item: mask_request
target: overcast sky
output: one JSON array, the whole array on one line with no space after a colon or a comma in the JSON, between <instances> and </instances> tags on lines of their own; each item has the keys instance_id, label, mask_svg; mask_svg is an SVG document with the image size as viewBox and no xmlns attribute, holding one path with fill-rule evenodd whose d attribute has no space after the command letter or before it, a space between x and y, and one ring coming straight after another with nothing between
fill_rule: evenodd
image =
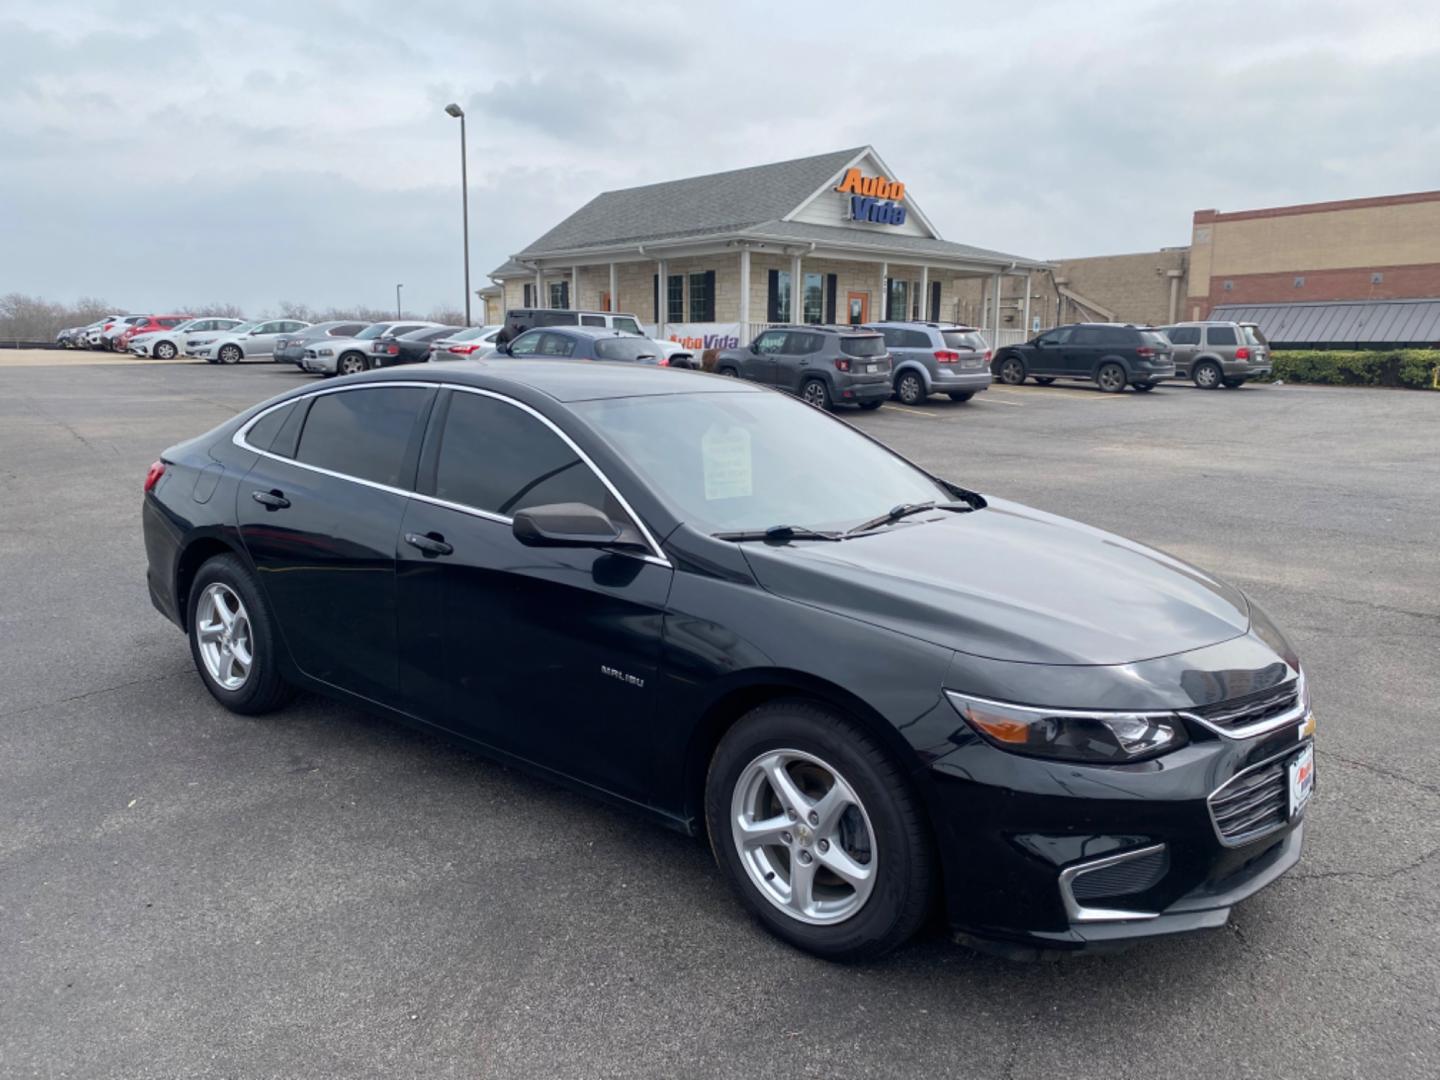
<instances>
[{"instance_id":1,"label":"overcast sky","mask_svg":"<svg viewBox=\"0 0 1440 1080\"><path fill-rule=\"evenodd\" d=\"M0 7L0 288L69 301L86 294L141 309L230 300L258 312L282 299L319 305L392 303L396 281L415 310L463 303L457 123L441 111L453 99L468 110L472 269L477 287L487 272L600 191L872 143L946 238L1042 259L1123 252L1187 243L1195 208L1233 209L1440 188L1440 22L1434 2L1226 2L824 3L493 2L262 0L233 4L131 0L5 0Z\"/></svg>"}]
</instances>

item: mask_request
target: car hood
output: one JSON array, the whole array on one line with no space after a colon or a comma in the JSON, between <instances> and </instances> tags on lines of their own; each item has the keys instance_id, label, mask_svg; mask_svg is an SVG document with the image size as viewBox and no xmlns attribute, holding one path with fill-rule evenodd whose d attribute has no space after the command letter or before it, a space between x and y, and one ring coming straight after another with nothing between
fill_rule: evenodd
<instances>
[{"instance_id":1,"label":"car hood","mask_svg":"<svg viewBox=\"0 0 1440 1080\"><path fill-rule=\"evenodd\" d=\"M742 548L761 586L773 593L902 632L971 655L1000 660L1053 665L1113 665L1131 663L1211 645L1245 634L1250 624L1248 603L1237 589L1172 556L1097 529L1013 503L992 499L986 509L929 519L925 514L866 536L841 542L745 543Z\"/></svg>"}]
</instances>

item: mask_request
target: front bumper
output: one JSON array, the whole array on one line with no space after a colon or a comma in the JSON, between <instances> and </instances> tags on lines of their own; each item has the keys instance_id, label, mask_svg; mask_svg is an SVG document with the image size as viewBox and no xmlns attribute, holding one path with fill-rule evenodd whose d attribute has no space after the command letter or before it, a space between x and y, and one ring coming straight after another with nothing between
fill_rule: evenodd
<instances>
[{"instance_id":1,"label":"front bumper","mask_svg":"<svg viewBox=\"0 0 1440 1080\"><path fill-rule=\"evenodd\" d=\"M300 360L299 365L302 370L312 373L321 374L334 374L336 370L337 359L334 355L326 356L312 355L311 351L307 351L304 357Z\"/></svg>"}]
</instances>

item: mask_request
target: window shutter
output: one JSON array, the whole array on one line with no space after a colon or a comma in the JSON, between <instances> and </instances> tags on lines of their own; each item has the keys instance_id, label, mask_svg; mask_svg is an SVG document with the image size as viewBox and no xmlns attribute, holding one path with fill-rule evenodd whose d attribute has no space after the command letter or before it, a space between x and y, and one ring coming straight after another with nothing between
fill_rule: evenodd
<instances>
[{"instance_id":1,"label":"window shutter","mask_svg":"<svg viewBox=\"0 0 1440 1080\"><path fill-rule=\"evenodd\" d=\"M883 298L882 311L882 319L889 322L892 318L892 314L891 310L893 289L892 284L893 279L887 276L884 280L885 294Z\"/></svg>"},{"instance_id":2,"label":"window shutter","mask_svg":"<svg viewBox=\"0 0 1440 1080\"><path fill-rule=\"evenodd\" d=\"M780 322L779 270L771 268L768 272L767 305L767 322L775 323Z\"/></svg>"},{"instance_id":3,"label":"window shutter","mask_svg":"<svg viewBox=\"0 0 1440 1080\"><path fill-rule=\"evenodd\" d=\"M824 322L833 325L836 321L836 299L838 280L836 273L826 274L825 283Z\"/></svg>"},{"instance_id":4,"label":"window shutter","mask_svg":"<svg viewBox=\"0 0 1440 1080\"><path fill-rule=\"evenodd\" d=\"M941 284L938 280L931 283L930 310L929 319L932 321L939 321L940 317L941 299Z\"/></svg>"},{"instance_id":5,"label":"window shutter","mask_svg":"<svg viewBox=\"0 0 1440 1080\"><path fill-rule=\"evenodd\" d=\"M659 281L658 271L653 277L653 286L654 320L657 324L660 322L660 304Z\"/></svg>"},{"instance_id":6,"label":"window shutter","mask_svg":"<svg viewBox=\"0 0 1440 1080\"><path fill-rule=\"evenodd\" d=\"M706 301L704 307L703 322L715 322L715 285L716 275L714 270L707 270L704 274Z\"/></svg>"}]
</instances>

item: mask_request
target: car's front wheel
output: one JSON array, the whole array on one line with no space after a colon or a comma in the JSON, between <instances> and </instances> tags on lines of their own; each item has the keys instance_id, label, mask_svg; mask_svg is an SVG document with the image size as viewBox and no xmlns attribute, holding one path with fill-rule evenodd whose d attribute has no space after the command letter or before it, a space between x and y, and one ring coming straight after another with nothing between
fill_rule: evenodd
<instances>
[{"instance_id":1,"label":"car's front wheel","mask_svg":"<svg viewBox=\"0 0 1440 1080\"><path fill-rule=\"evenodd\" d=\"M1026 370L1024 362L1017 356L1012 354L1004 357L1000 362L998 370L999 380L1008 385L1015 386L1022 384L1026 377Z\"/></svg>"},{"instance_id":2,"label":"car's front wheel","mask_svg":"<svg viewBox=\"0 0 1440 1080\"><path fill-rule=\"evenodd\" d=\"M238 364L242 358L242 350L236 345L232 344L228 344L221 347L218 353L218 360L223 363L228 364Z\"/></svg>"},{"instance_id":3,"label":"car's front wheel","mask_svg":"<svg viewBox=\"0 0 1440 1080\"><path fill-rule=\"evenodd\" d=\"M206 687L219 702L233 712L252 715L271 711L286 701L291 691L281 674L277 660L278 639L273 616L248 569L236 555L221 555L208 560L199 570L191 586L188 625L192 657Z\"/></svg>"},{"instance_id":4,"label":"car's front wheel","mask_svg":"<svg viewBox=\"0 0 1440 1080\"><path fill-rule=\"evenodd\" d=\"M153 351L156 358L167 360L174 358L177 353L176 346L170 342L162 341L156 345Z\"/></svg>"},{"instance_id":5,"label":"car's front wheel","mask_svg":"<svg viewBox=\"0 0 1440 1080\"><path fill-rule=\"evenodd\" d=\"M767 929L791 944L830 960L858 960L877 956L902 944L919 928L930 908L935 880L934 860L924 817L901 769L863 728L823 706L801 701L780 701L755 708L726 733L712 759L707 777L705 817L715 857L748 908Z\"/></svg>"}]
</instances>

